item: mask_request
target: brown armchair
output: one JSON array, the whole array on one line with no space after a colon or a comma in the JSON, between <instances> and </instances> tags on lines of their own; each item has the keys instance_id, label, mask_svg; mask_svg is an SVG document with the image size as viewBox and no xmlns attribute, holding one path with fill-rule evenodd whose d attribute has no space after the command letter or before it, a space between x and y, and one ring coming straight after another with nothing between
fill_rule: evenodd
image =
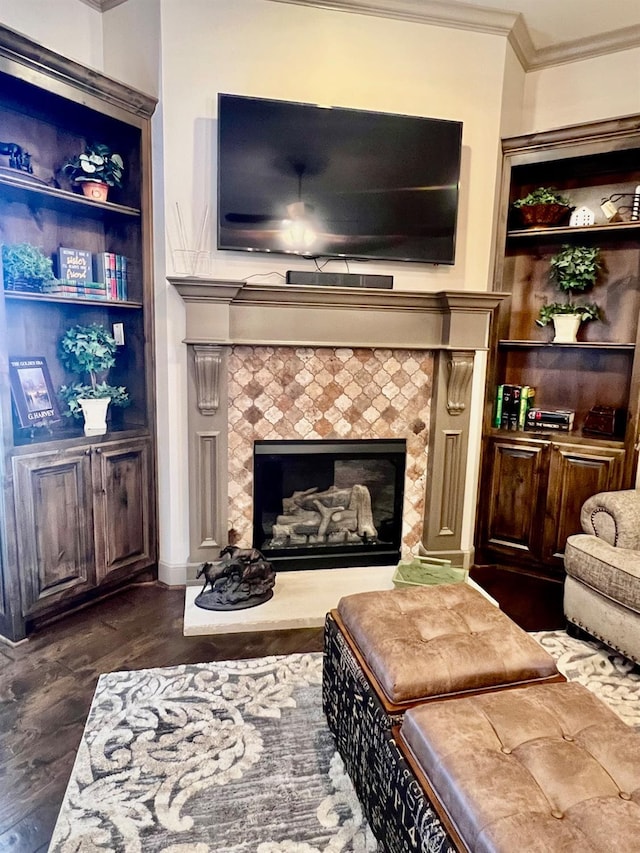
<instances>
[{"instance_id":1,"label":"brown armchair","mask_svg":"<svg viewBox=\"0 0 640 853\"><path fill-rule=\"evenodd\" d=\"M568 536L565 552L564 612L569 623L617 650L630 659L640 663L640 489L598 493L588 499L581 509L581 522L584 533Z\"/></svg>"}]
</instances>

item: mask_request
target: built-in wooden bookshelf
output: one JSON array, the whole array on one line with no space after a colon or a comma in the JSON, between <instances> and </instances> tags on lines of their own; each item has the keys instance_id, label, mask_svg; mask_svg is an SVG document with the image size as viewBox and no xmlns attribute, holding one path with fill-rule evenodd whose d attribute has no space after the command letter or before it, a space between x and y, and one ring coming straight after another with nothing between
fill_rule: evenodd
<instances>
[{"instance_id":1,"label":"built-in wooden bookshelf","mask_svg":"<svg viewBox=\"0 0 640 853\"><path fill-rule=\"evenodd\" d=\"M6 285L0 292L0 406L2 498L0 509L0 633L12 640L21 640L36 621L54 617L143 573L156 570L155 442L152 291L150 123L156 100L52 52L4 27L0 27L0 136L29 154L32 172L14 166L0 154L0 244L30 243L51 259L64 246L93 257L103 252L120 253L129 265L127 298L85 297L77 294L26 292ZM105 435L86 437L82 422L66 416L32 427L21 424L10 389L9 358L44 358L55 394L60 386L78 379L66 372L58 354L59 340L70 326L95 324L123 329L124 340L109 376L109 384L126 386L132 403L125 409L113 409ZM122 189L113 189L107 202L94 201L77 192L61 170L63 163L93 142L103 142L122 155L126 171Z\"/></svg>"},{"instance_id":2,"label":"built-in wooden bookshelf","mask_svg":"<svg viewBox=\"0 0 640 853\"><path fill-rule=\"evenodd\" d=\"M580 531L579 511L586 497L599 491L633 486L636 477L639 395L638 321L640 313L640 221L631 219L631 201L640 182L640 117L629 117L503 140L503 170L496 250L494 289L511 294L502 303L494 330L488 376L477 522L476 563L505 565L552 576L562 576L564 544L568 535ZM553 328L536 325L539 307L559 299L550 277L550 258L565 244L599 247L602 264L599 279L587 298L599 306L603 320L583 323L576 343L552 343ZM515 431L495 428L493 421L496 388L501 382L536 387L535 406L547 409L569 409L576 413L571 431ZM596 215L593 225L524 228L512 203L538 187L555 187L576 207L587 206ZM583 431L587 414L596 406L616 410L618 428L611 435ZM622 222L608 222L600 206L609 197L619 198Z\"/></svg>"}]
</instances>

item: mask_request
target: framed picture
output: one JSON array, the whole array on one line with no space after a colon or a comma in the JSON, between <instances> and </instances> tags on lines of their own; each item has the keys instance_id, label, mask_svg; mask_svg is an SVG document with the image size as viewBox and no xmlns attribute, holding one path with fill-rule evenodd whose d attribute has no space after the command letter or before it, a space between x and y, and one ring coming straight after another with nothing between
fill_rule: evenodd
<instances>
[{"instance_id":1,"label":"framed picture","mask_svg":"<svg viewBox=\"0 0 640 853\"><path fill-rule=\"evenodd\" d=\"M32 427L42 423L49 423L59 420L60 416L56 398L47 365L44 357L30 356L26 357L10 356L9 361L10 380L12 393L19 421L21 427Z\"/></svg>"}]
</instances>

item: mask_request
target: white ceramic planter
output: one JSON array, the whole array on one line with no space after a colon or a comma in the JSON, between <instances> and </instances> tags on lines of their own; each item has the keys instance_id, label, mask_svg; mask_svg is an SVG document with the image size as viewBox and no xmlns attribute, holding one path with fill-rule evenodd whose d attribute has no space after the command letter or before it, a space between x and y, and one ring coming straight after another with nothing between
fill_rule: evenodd
<instances>
[{"instance_id":1,"label":"white ceramic planter","mask_svg":"<svg viewBox=\"0 0 640 853\"><path fill-rule=\"evenodd\" d=\"M84 428L85 435L92 436L105 434L107 430L106 417L108 406L110 402L110 398L79 398L78 402L82 409L85 421Z\"/></svg>"},{"instance_id":2,"label":"white ceramic planter","mask_svg":"<svg viewBox=\"0 0 640 853\"><path fill-rule=\"evenodd\" d=\"M576 342L579 328L582 321L580 315L572 314L556 314L552 316L555 332L553 342L558 343L572 343Z\"/></svg>"}]
</instances>

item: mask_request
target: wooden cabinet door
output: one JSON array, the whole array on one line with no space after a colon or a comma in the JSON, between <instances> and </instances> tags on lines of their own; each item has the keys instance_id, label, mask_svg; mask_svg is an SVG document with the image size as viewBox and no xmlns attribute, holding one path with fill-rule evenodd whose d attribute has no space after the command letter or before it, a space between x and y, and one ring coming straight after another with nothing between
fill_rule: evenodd
<instances>
[{"instance_id":1,"label":"wooden cabinet door","mask_svg":"<svg viewBox=\"0 0 640 853\"><path fill-rule=\"evenodd\" d=\"M92 502L91 489L91 458L89 448L80 448L63 452L52 452L14 457L13 462L17 540L23 616L30 616L36 614L62 599L75 596L95 585L94 567Z\"/></svg>"},{"instance_id":2,"label":"wooden cabinet door","mask_svg":"<svg viewBox=\"0 0 640 853\"><path fill-rule=\"evenodd\" d=\"M488 487L483 490L484 499L488 500L488 505L481 508L481 514L484 519L483 547L511 558L521 559L540 553L548 459L548 446L544 443L539 443L498 438L490 440L487 455L488 475L483 478Z\"/></svg>"},{"instance_id":3,"label":"wooden cabinet door","mask_svg":"<svg viewBox=\"0 0 640 853\"><path fill-rule=\"evenodd\" d=\"M586 499L596 493L621 488L624 463L624 450L604 447L552 444L551 451L543 553L544 561L563 571L563 557L566 540L569 535L581 532L580 511Z\"/></svg>"},{"instance_id":4,"label":"wooden cabinet door","mask_svg":"<svg viewBox=\"0 0 640 853\"><path fill-rule=\"evenodd\" d=\"M117 442L96 447L93 454L94 488L94 512L96 555L96 571L98 584L115 571L123 575L151 565L155 560L154 548L155 536L155 513L150 496L154 487L152 480L151 443L150 439L139 439L131 441Z\"/></svg>"}]
</instances>

